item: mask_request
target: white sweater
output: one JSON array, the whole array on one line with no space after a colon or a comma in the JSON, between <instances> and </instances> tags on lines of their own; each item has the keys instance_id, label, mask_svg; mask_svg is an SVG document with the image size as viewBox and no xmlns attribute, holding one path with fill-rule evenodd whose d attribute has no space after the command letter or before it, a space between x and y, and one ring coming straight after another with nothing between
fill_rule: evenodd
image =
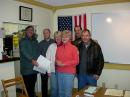
<instances>
[{"instance_id":1,"label":"white sweater","mask_svg":"<svg viewBox=\"0 0 130 97\"><path fill-rule=\"evenodd\" d=\"M50 60L51 61L51 65L50 68L51 66L50 70L49 67L47 71L48 73L55 72L55 57L57 48L57 44L56 43L52 43L48 48L47 52L46 53L46 58Z\"/></svg>"}]
</instances>

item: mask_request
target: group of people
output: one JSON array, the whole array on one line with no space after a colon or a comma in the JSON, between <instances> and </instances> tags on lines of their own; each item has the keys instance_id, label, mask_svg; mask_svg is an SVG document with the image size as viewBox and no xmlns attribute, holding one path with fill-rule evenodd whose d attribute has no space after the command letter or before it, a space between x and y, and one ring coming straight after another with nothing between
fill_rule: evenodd
<instances>
[{"instance_id":1,"label":"group of people","mask_svg":"<svg viewBox=\"0 0 130 97\"><path fill-rule=\"evenodd\" d=\"M50 77L50 97L72 97L72 92L74 81L75 74L78 79L78 88L79 90L83 88L88 85L92 85L95 86L97 85L97 81L99 78L101 74L104 64L104 60L101 48L99 44L94 40L91 38L91 34L89 30L81 30L83 29L79 26L74 27L75 35L75 41L72 41L71 36L72 38L72 32L68 30L62 31L56 31L54 34L54 39L51 38L51 33L50 29L47 28L43 30L43 35L44 39L40 42L38 44L35 34L34 30L35 31L33 26L27 26L25 30L25 36L20 42L20 68L22 76L26 86L29 97L36 97L35 90L35 85L37 78L37 74L38 72L33 70L33 66L38 66L37 59L40 55L42 55L51 61L50 68L52 69L48 70L47 70L45 74L41 73L41 83L42 97L48 97L48 77Z\"/></svg>"}]
</instances>

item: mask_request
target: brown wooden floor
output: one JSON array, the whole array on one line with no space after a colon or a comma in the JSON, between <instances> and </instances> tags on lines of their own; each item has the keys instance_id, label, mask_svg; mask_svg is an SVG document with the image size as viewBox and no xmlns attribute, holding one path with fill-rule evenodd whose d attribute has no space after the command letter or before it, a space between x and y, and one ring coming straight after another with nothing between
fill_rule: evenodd
<instances>
[{"instance_id":1,"label":"brown wooden floor","mask_svg":"<svg viewBox=\"0 0 130 97\"><path fill-rule=\"evenodd\" d=\"M79 90L75 88L73 90L73 94ZM41 93L39 93L35 94L39 97L42 97Z\"/></svg>"}]
</instances>

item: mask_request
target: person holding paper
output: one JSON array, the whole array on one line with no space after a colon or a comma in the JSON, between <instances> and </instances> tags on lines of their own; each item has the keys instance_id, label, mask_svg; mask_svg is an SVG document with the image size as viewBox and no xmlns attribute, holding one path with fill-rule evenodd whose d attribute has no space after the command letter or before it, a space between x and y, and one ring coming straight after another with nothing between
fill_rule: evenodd
<instances>
[{"instance_id":1,"label":"person holding paper","mask_svg":"<svg viewBox=\"0 0 130 97\"><path fill-rule=\"evenodd\" d=\"M35 84L37 79L37 72L33 70L33 67L38 65L38 63L36 61L39 55L38 52L38 42L35 36L34 29L34 27L33 26L29 26L25 28L25 35L26 33L25 37L20 40L20 69L25 85L26 86L29 97L35 97L35 91L34 93L35 88Z\"/></svg>"},{"instance_id":2,"label":"person holding paper","mask_svg":"<svg viewBox=\"0 0 130 97\"><path fill-rule=\"evenodd\" d=\"M96 86L97 84L97 80L98 80L100 75L101 75L103 67L104 67L104 59L100 45L91 38L91 34L89 30L88 29L84 31L83 31L81 35L82 42L80 43L78 47L79 49L80 62L78 66L78 72L77 70L78 78L78 89L81 89L88 85Z\"/></svg>"},{"instance_id":3,"label":"person holding paper","mask_svg":"<svg viewBox=\"0 0 130 97\"><path fill-rule=\"evenodd\" d=\"M46 52L50 44L54 43L54 41L55 40L51 39L50 35L51 37L51 33L50 29L46 28L43 30L43 34L44 40L42 40L39 44L39 49L40 55L44 55L42 56L46 57ZM42 93L42 97L48 97L48 73L46 72L45 74L41 73L41 82L42 86L41 87Z\"/></svg>"},{"instance_id":4,"label":"person holding paper","mask_svg":"<svg viewBox=\"0 0 130 97\"><path fill-rule=\"evenodd\" d=\"M63 44L59 47L57 48L56 57L56 70L58 78L58 85L59 93L58 91L59 95L57 96L62 97L72 97L72 94L73 82L76 71L76 66L79 62L79 55L78 50L76 46L72 45L70 39L71 41L71 33L73 33L67 30L66 30L62 32L62 40Z\"/></svg>"},{"instance_id":5,"label":"person holding paper","mask_svg":"<svg viewBox=\"0 0 130 97\"><path fill-rule=\"evenodd\" d=\"M51 72L50 81L50 86L51 92L50 93L50 97L59 97L58 94L58 86L57 77L57 73L55 71L55 57L57 48L61 46L62 45L61 36L61 32L60 31L56 31L54 34L55 43L52 43L49 47L46 54L46 58L50 60L51 62L51 64L50 68L51 66L51 71L49 69L48 72L49 74Z\"/></svg>"}]
</instances>

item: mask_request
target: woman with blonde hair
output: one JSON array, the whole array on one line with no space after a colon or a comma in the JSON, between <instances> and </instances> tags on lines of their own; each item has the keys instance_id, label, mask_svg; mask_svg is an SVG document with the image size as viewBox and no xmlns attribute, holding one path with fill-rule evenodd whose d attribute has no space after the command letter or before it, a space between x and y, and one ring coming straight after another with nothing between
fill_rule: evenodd
<instances>
[{"instance_id":1,"label":"woman with blonde hair","mask_svg":"<svg viewBox=\"0 0 130 97\"><path fill-rule=\"evenodd\" d=\"M57 47L56 58L56 68L58 79L58 85L59 93L59 97L72 97L72 94L73 82L76 71L76 66L79 62L79 59L78 50L75 46L71 44L71 32L67 30L66 30L62 32L62 39L63 45L61 45L58 49Z\"/></svg>"},{"instance_id":2,"label":"woman with blonde hair","mask_svg":"<svg viewBox=\"0 0 130 97\"><path fill-rule=\"evenodd\" d=\"M57 48L62 45L61 36L61 32L60 31L56 31L54 34L54 37L55 43L52 43L49 47L46 54L46 58L48 58L51 62L50 70L46 71L49 73L50 73L50 79L51 93L51 97L59 97L58 94L57 78L57 73L55 71L55 56Z\"/></svg>"}]
</instances>

